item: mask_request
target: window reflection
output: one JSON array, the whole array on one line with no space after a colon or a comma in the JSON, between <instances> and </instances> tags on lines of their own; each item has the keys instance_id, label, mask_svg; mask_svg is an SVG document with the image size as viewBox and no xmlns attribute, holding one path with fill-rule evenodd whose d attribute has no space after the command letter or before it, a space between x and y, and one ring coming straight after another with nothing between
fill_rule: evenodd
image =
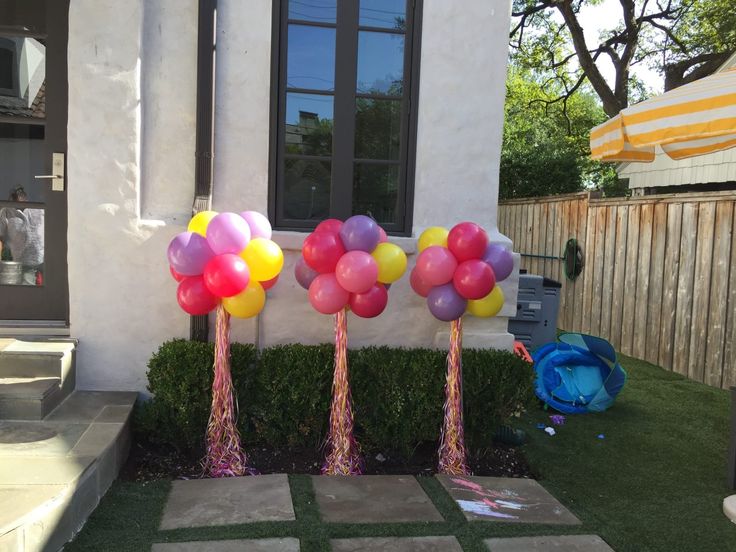
<instances>
[{"instance_id":1,"label":"window reflection","mask_svg":"<svg viewBox=\"0 0 736 552\"><path fill-rule=\"evenodd\" d=\"M357 91L361 93L396 95L401 95L403 86L404 40L404 35L390 33L359 31Z\"/></svg>"},{"instance_id":2,"label":"window reflection","mask_svg":"<svg viewBox=\"0 0 736 552\"><path fill-rule=\"evenodd\" d=\"M285 132L286 154L321 155L332 155L333 109L333 97L324 95L287 93L286 127Z\"/></svg>"},{"instance_id":3,"label":"window reflection","mask_svg":"<svg viewBox=\"0 0 736 552\"><path fill-rule=\"evenodd\" d=\"M285 159L285 167L284 214L287 219L298 220L320 220L329 216L329 212L331 181L331 162L323 161L296 159Z\"/></svg>"},{"instance_id":4,"label":"window reflection","mask_svg":"<svg viewBox=\"0 0 736 552\"><path fill-rule=\"evenodd\" d=\"M405 16L406 0L360 0L359 14L360 14L359 25L364 26L387 28L405 31L406 27L406 20Z\"/></svg>"},{"instance_id":5,"label":"window reflection","mask_svg":"<svg viewBox=\"0 0 736 552\"><path fill-rule=\"evenodd\" d=\"M24 37L0 36L0 115L11 117L34 119L45 119L45 46L40 39Z\"/></svg>"},{"instance_id":6,"label":"window reflection","mask_svg":"<svg viewBox=\"0 0 736 552\"><path fill-rule=\"evenodd\" d=\"M378 100L363 98L356 98L356 131L355 154L357 158L369 159L398 160L400 151L401 111L401 102L392 100Z\"/></svg>"},{"instance_id":7,"label":"window reflection","mask_svg":"<svg viewBox=\"0 0 736 552\"><path fill-rule=\"evenodd\" d=\"M43 281L44 246L44 210L36 208L23 208L19 204L29 201L23 188L19 187L10 194L9 201L16 202L14 206L4 206L0 201L0 284L7 285L27 285L31 286L42 285Z\"/></svg>"},{"instance_id":8,"label":"window reflection","mask_svg":"<svg viewBox=\"0 0 736 552\"><path fill-rule=\"evenodd\" d=\"M335 54L335 29L291 24L288 31L287 74L287 88L303 88L317 90L334 90Z\"/></svg>"},{"instance_id":9,"label":"window reflection","mask_svg":"<svg viewBox=\"0 0 736 552\"><path fill-rule=\"evenodd\" d=\"M336 23L337 0L289 0L289 8L288 15L289 19L294 19L314 22L327 23Z\"/></svg>"},{"instance_id":10,"label":"window reflection","mask_svg":"<svg viewBox=\"0 0 736 552\"><path fill-rule=\"evenodd\" d=\"M364 214L370 216L380 223L398 223L398 199L399 177L399 166L395 164L356 163L355 168L353 192L353 214Z\"/></svg>"}]
</instances>

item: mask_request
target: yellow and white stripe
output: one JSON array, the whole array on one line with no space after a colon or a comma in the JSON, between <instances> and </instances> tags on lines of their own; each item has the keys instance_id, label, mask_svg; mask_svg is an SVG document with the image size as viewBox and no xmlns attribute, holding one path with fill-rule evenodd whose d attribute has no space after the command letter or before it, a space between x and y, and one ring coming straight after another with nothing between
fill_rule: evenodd
<instances>
[{"instance_id":1,"label":"yellow and white stripe","mask_svg":"<svg viewBox=\"0 0 736 552\"><path fill-rule=\"evenodd\" d=\"M672 159L681 159L723 150L736 146L736 67L704 78L628 108L609 120L593 129L590 136L592 158L607 161L638 161L649 162L654 160L654 146L659 144Z\"/></svg>"}]
</instances>

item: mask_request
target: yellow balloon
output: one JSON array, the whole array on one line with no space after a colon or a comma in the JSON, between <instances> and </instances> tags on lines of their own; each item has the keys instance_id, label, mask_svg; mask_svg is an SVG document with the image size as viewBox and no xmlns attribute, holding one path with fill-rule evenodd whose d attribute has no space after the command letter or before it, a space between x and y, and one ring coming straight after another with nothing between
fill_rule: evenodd
<instances>
[{"instance_id":1,"label":"yellow balloon","mask_svg":"<svg viewBox=\"0 0 736 552\"><path fill-rule=\"evenodd\" d=\"M443 227L435 226L427 228L423 231L418 240L418 250L420 252L429 247L437 245L440 246L447 247L447 239L449 232L449 230Z\"/></svg>"},{"instance_id":2,"label":"yellow balloon","mask_svg":"<svg viewBox=\"0 0 736 552\"><path fill-rule=\"evenodd\" d=\"M245 260L249 267L251 279L258 281L267 281L277 276L280 272L284 263L284 258L283 253L279 246L273 241L263 238L255 238L250 241L246 247L239 255Z\"/></svg>"},{"instance_id":3,"label":"yellow balloon","mask_svg":"<svg viewBox=\"0 0 736 552\"><path fill-rule=\"evenodd\" d=\"M403 250L398 246L394 244L384 242L378 244L372 254L378 265L378 281L382 283L392 283L398 280L405 272L407 265L407 257Z\"/></svg>"},{"instance_id":4,"label":"yellow balloon","mask_svg":"<svg viewBox=\"0 0 736 552\"><path fill-rule=\"evenodd\" d=\"M194 232L206 237L206 230L209 223L218 213L214 211L203 211L196 214L190 221L188 225L188 231Z\"/></svg>"},{"instance_id":5,"label":"yellow balloon","mask_svg":"<svg viewBox=\"0 0 736 552\"><path fill-rule=\"evenodd\" d=\"M497 284L488 295L478 300L469 300L467 306L467 311L471 314L477 317L484 318L492 317L498 314L502 308L505 300L503 292Z\"/></svg>"},{"instance_id":6,"label":"yellow balloon","mask_svg":"<svg viewBox=\"0 0 736 552\"><path fill-rule=\"evenodd\" d=\"M229 297L223 297L222 302L225 310L233 316L240 318L250 318L260 313L265 304L266 296L265 291L259 282L251 279L247 287L237 295Z\"/></svg>"}]
</instances>

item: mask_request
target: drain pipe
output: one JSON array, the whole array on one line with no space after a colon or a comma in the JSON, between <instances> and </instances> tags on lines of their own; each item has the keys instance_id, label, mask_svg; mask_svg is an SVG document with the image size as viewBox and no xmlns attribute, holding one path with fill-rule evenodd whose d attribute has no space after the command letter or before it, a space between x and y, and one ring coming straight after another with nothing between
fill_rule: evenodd
<instances>
[{"instance_id":1,"label":"drain pipe","mask_svg":"<svg viewBox=\"0 0 736 552\"><path fill-rule=\"evenodd\" d=\"M217 0L199 0L198 8L197 68L196 101L195 169L195 191L192 209L192 215L205 210L210 210L212 206L213 186L214 117L214 109L216 41L216 24ZM200 316L192 316L190 320L190 339L205 342L209 339L209 322L207 314Z\"/></svg>"},{"instance_id":2,"label":"drain pipe","mask_svg":"<svg viewBox=\"0 0 736 552\"><path fill-rule=\"evenodd\" d=\"M730 443L728 461L728 488L732 490L736 490L736 386L730 387L731 393L731 426Z\"/></svg>"}]
</instances>

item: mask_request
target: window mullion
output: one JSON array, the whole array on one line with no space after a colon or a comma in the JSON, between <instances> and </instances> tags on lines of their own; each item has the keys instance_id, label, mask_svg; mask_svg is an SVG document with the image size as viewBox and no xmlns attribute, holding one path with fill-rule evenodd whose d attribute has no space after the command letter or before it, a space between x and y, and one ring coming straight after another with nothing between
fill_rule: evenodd
<instances>
[{"instance_id":1,"label":"window mullion","mask_svg":"<svg viewBox=\"0 0 736 552\"><path fill-rule=\"evenodd\" d=\"M353 166L355 131L355 100L357 76L358 13L359 0L338 1L337 18L335 76L335 91L333 141L332 189L330 210L333 216L344 219L352 215Z\"/></svg>"}]
</instances>

